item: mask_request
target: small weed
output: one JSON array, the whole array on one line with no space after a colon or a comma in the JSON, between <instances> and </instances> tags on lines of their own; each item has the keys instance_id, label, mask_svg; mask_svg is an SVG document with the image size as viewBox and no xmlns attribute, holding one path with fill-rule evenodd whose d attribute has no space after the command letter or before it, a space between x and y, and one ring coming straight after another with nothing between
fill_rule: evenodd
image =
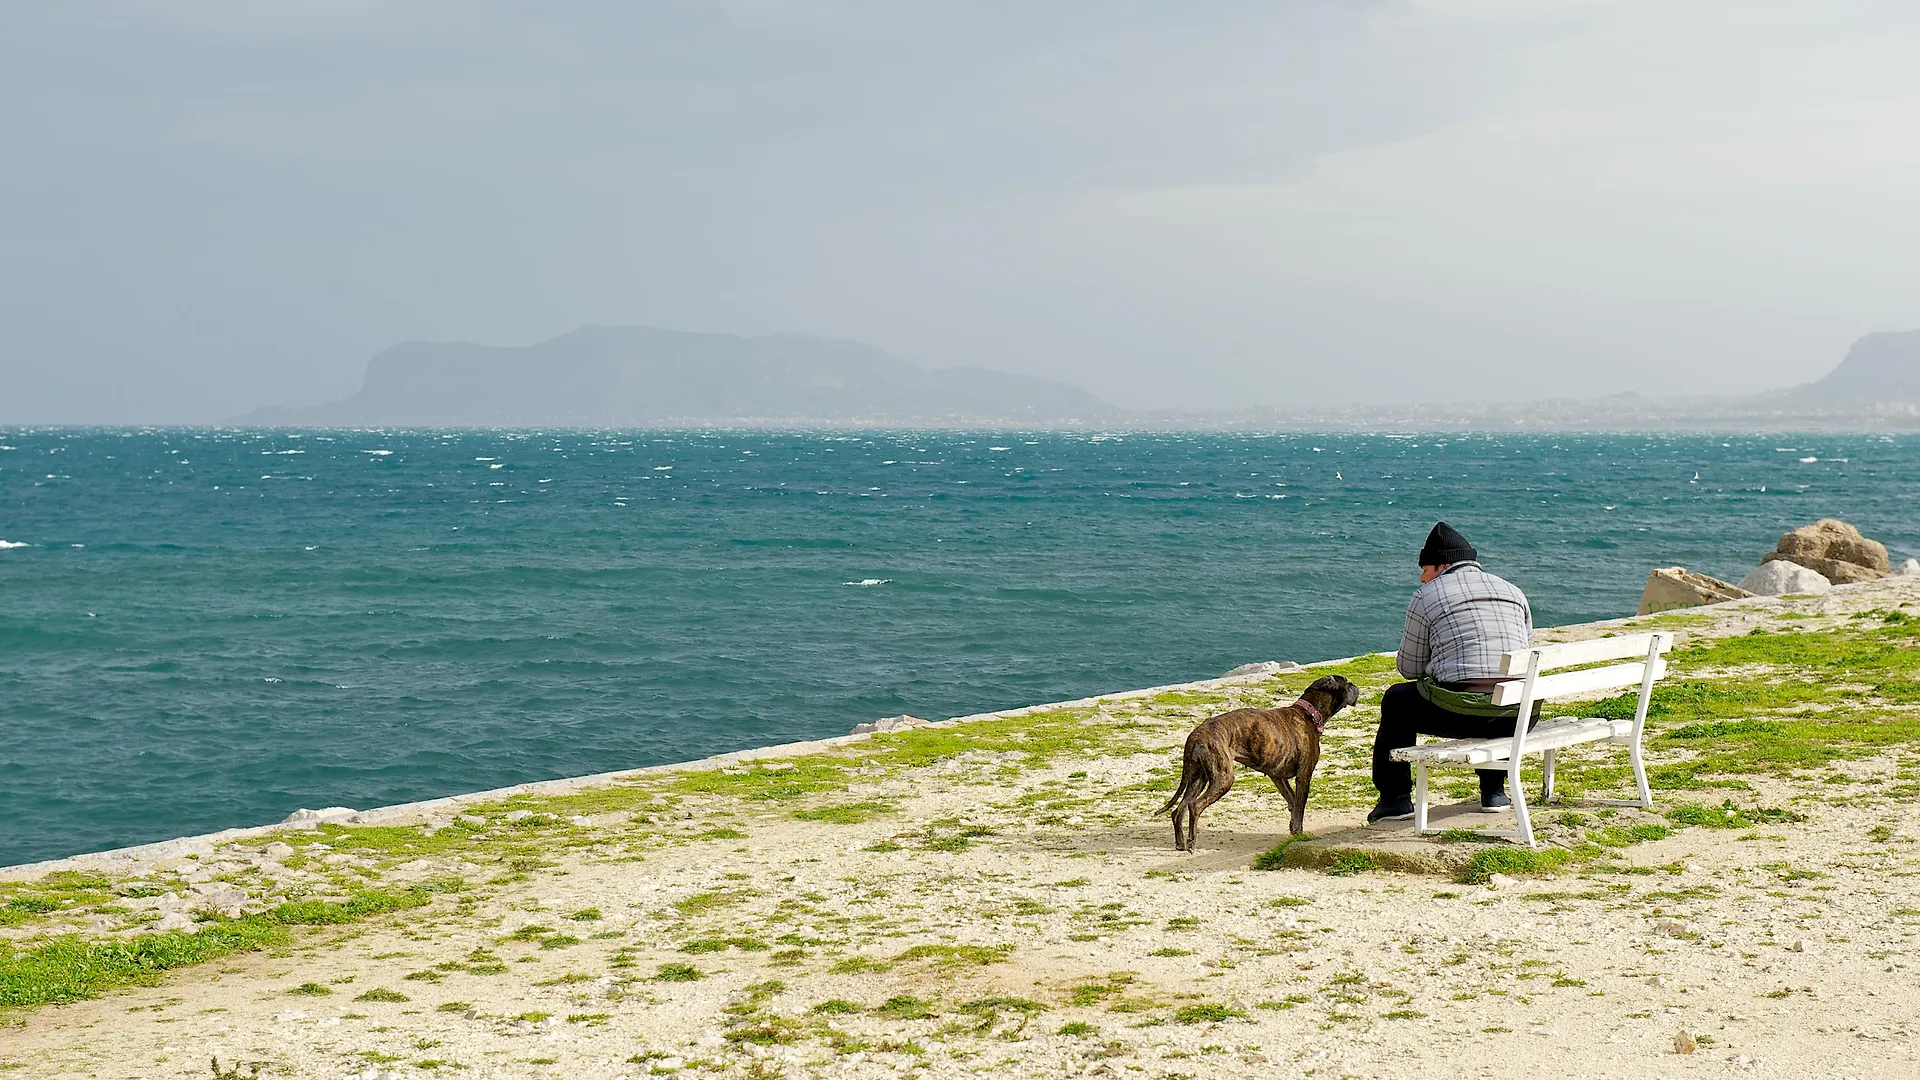
<instances>
[{"instance_id":1,"label":"small weed","mask_svg":"<svg viewBox=\"0 0 1920 1080\"><path fill-rule=\"evenodd\" d=\"M692 965L681 963L667 963L659 966L653 979L659 982L690 982L704 978L704 973Z\"/></svg>"},{"instance_id":2,"label":"small weed","mask_svg":"<svg viewBox=\"0 0 1920 1080\"><path fill-rule=\"evenodd\" d=\"M899 995L888 999L873 1011L875 1015L883 1019L898 1020L921 1019L935 1015L932 1004L918 997L909 995Z\"/></svg>"},{"instance_id":3,"label":"small weed","mask_svg":"<svg viewBox=\"0 0 1920 1080\"><path fill-rule=\"evenodd\" d=\"M286 991L289 995L310 996L329 996L334 992L330 987L312 982L305 982Z\"/></svg>"},{"instance_id":4,"label":"small weed","mask_svg":"<svg viewBox=\"0 0 1920 1080\"><path fill-rule=\"evenodd\" d=\"M1176 1011L1174 1018L1177 1022L1184 1024L1192 1024L1208 1022L1221 1022L1245 1016L1244 1010L1237 1007L1222 1004L1205 1003L1185 1006Z\"/></svg>"},{"instance_id":5,"label":"small weed","mask_svg":"<svg viewBox=\"0 0 1920 1080\"><path fill-rule=\"evenodd\" d=\"M884 801L869 800L796 811L792 815L799 820L835 824L857 824L866 822L878 816L895 812L896 808L893 804Z\"/></svg>"},{"instance_id":6,"label":"small weed","mask_svg":"<svg viewBox=\"0 0 1920 1080\"><path fill-rule=\"evenodd\" d=\"M900 962L933 961L937 966L946 969L988 965L1005 961L1014 950L1012 945L987 946L965 945L923 944L911 947L893 959Z\"/></svg>"},{"instance_id":7,"label":"small weed","mask_svg":"<svg viewBox=\"0 0 1920 1080\"><path fill-rule=\"evenodd\" d=\"M376 987L358 995L353 999L356 1003L363 1002L379 1002L394 1003L407 1002L411 1000L407 995L390 989Z\"/></svg>"}]
</instances>

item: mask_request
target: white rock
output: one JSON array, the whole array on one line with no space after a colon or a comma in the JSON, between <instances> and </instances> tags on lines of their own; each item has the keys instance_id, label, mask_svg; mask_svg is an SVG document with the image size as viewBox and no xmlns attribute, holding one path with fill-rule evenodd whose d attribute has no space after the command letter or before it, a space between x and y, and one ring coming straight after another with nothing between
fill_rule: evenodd
<instances>
[{"instance_id":1,"label":"white rock","mask_svg":"<svg viewBox=\"0 0 1920 1080\"><path fill-rule=\"evenodd\" d=\"M284 823L315 825L323 823L336 823L348 821L357 815L358 811L352 808L336 806L316 810L303 808L297 810L284 819Z\"/></svg>"},{"instance_id":2,"label":"white rock","mask_svg":"<svg viewBox=\"0 0 1920 1080\"><path fill-rule=\"evenodd\" d=\"M263 850L263 855L268 858L277 861L285 860L294 854L294 849L286 843L277 841L267 845Z\"/></svg>"},{"instance_id":3,"label":"white rock","mask_svg":"<svg viewBox=\"0 0 1920 1080\"><path fill-rule=\"evenodd\" d=\"M1757 595L1775 596L1793 594L1816 594L1829 592L1833 586L1826 577L1815 571L1785 560L1776 560L1764 563L1744 577L1739 584L1740 588Z\"/></svg>"},{"instance_id":4,"label":"white rock","mask_svg":"<svg viewBox=\"0 0 1920 1080\"><path fill-rule=\"evenodd\" d=\"M876 733L883 733L914 728L931 726L930 721L903 714L898 716L883 718L874 722L857 724L850 733L854 735Z\"/></svg>"},{"instance_id":5,"label":"white rock","mask_svg":"<svg viewBox=\"0 0 1920 1080\"><path fill-rule=\"evenodd\" d=\"M197 931L198 924L188 916L178 911L169 911L158 920L150 925L152 929L160 932L179 931L191 933Z\"/></svg>"},{"instance_id":6,"label":"white rock","mask_svg":"<svg viewBox=\"0 0 1920 1080\"><path fill-rule=\"evenodd\" d=\"M462 824L474 827L484 827L486 824L486 818L478 815L470 814L461 814L456 820Z\"/></svg>"},{"instance_id":7,"label":"white rock","mask_svg":"<svg viewBox=\"0 0 1920 1080\"><path fill-rule=\"evenodd\" d=\"M1920 559L1908 558L1893 569L1893 576L1902 577L1920 577Z\"/></svg>"},{"instance_id":8,"label":"white rock","mask_svg":"<svg viewBox=\"0 0 1920 1080\"><path fill-rule=\"evenodd\" d=\"M505 815L505 820L509 822L516 822L524 820L534 816L532 811L524 809L519 809L510 812Z\"/></svg>"},{"instance_id":9,"label":"white rock","mask_svg":"<svg viewBox=\"0 0 1920 1080\"><path fill-rule=\"evenodd\" d=\"M1305 670L1302 666L1294 662L1263 661L1244 664L1224 673L1221 678L1229 678L1256 675L1268 675Z\"/></svg>"},{"instance_id":10,"label":"white rock","mask_svg":"<svg viewBox=\"0 0 1920 1080\"><path fill-rule=\"evenodd\" d=\"M1491 889L1508 889L1518 885L1519 881L1509 876L1497 872L1489 875L1486 885Z\"/></svg>"},{"instance_id":11,"label":"white rock","mask_svg":"<svg viewBox=\"0 0 1920 1080\"><path fill-rule=\"evenodd\" d=\"M250 898L244 890L224 883L213 882L193 886L197 895L196 907L201 910L220 913L233 917Z\"/></svg>"}]
</instances>

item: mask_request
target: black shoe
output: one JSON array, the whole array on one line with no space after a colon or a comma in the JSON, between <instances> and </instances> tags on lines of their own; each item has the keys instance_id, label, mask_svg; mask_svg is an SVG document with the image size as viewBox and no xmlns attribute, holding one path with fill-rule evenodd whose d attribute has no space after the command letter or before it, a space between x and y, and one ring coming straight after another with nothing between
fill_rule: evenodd
<instances>
[{"instance_id":1,"label":"black shoe","mask_svg":"<svg viewBox=\"0 0 1920 1080\"><path fill-rule=\"evenodd\" d=\"M1414 815L1414 808L1411 799L1404 797L1393 801L1383 797L1369 813L1366 821L1370 825L1385 821L1394 821L1411 819Z\"/></svg>"},{"instance_id":2,"label":"black shoe","mask_svg":"<svg viewBox=\"0 0 1920 1080\"><path fill-rule=\"evenodd\" d=\"M1494 813L1511 808L1511 801L1505 790L1482 794L1479 808L1482 813Z\"/></svg>"}]
</instances>

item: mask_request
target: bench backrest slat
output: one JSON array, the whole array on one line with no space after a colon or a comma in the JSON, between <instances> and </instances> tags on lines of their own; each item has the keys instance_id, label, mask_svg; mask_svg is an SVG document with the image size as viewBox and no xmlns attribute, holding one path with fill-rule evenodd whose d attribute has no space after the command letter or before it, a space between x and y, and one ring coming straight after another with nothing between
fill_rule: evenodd
<instances>
[{"instance_id":1,"label":"bench backrest slat","mask_svg":"<svg viewBox=\"0 0 1920 1080\"><path fill-rule=\"evenodd\" d=\"M1640 686L1645 678L1647 663L1643 661L1537 676L1533 688L1535 702L1607 690ZM1519 705L1524 695L1527 680L1517 679L1496 684L1492 702L1498 706ZM1666 664L1664 658L1655 658L1653 678L1657 680L1665 674Z\"/></svg>"},{"instance_id":2,"label":"bench backrest slat","mask_svg":"<svg viewBox=\"0 0 1920 1080\"><path fill-rule=\"evenodd\" d=\"M1646 657L1656 638L1660 639L1658 652L1664 654L1671 651L1674 639L1672 632L1655 632L1607 638L1601 638L1540 647L1536 650L1519 650L1503 654L1499 675L1524 675L1527 671L1531 652L1541 652L1541 672L1613 660Z\"/></svg>"}]
</instances>

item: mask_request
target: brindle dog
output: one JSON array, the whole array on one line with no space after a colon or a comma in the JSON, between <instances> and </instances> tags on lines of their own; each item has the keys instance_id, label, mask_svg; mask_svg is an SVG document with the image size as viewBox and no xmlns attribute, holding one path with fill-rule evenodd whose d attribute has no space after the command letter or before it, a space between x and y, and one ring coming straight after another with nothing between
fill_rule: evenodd
<instances>
[{"instance_id":1,"label":"brindle dog","mask_svg":"<svg viewBox=\"0 0 1920 1080\"><path fill-rule=\"evenodd\" d=\"M1186 740L1180 784L1161 812L1171 812L1177 851L1193 851L1199 814L1231 790L1236 761L1272 778L1291 810L1290 831L1295 836L1302 832L1310 782L1320 754L1320 742L1327 720L1344 708L1358 703L1358 688L1343 676L1325 676L1313 682L1293 705L1275 709L1235 709L1200 722Z\"/></svg>"}]
</instances>

